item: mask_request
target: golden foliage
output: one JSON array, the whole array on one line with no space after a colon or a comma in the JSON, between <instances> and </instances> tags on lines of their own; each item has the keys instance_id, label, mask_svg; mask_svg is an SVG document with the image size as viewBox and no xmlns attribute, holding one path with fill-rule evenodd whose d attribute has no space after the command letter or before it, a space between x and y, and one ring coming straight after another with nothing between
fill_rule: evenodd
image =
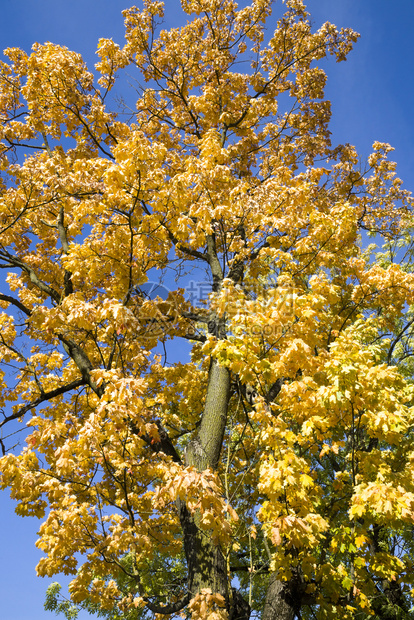
<instances>
[{"instance_id":1,"label":"golden foliage","mask_svg":"<svg viewBox=\"0 0 414 620\"><path fill-rule=\"evenodd\" d=\"M374 613L379 584L396 583L405 597L413 586L411 533L414 515L412 340L414 281L412 266L412 199L396 176L389 146L376 142L365 166L350 145L331 147L328 126L331 106L324 98L325 73L319 65L329 53L343 61L359 35L327 23L314 32L301 0L288 0L276 22L270 0L256 0L242 10L231 0L182 0L182 8L191 18L184 27L159 31L163 2L145 0L144 7L125 10L126 42L122 48L108 38L98 41L97 86L80 55L52 43L34 45L31 55L9 48L0 69L1 164L0 265L8 271L0 297L0 341L2 426L24 418L28 431L25 448L7 452L1 460L1 486L10 488L19 514L42 517L38 545L46 555L37 566L40 575L73 574L70 590L73 601L99 601L103 609L163 611L153 598L168 602L165 615L178 613L182 597L195 620L227 618L231 594L202 582L191 592L184 576L190 545L188 523L225 558L228 583L236 573L255 608L263 607L262 572L273 571L287 584L299 573L318 619ZM112 90L124 68L139 71L142 81L130 122L108 110ZM185 364L164 359L160 345L181 338L192 342L191 361ZM222 431L211 425L211 442L218 442L219 463L207 459L209 411L224 421ZM204 268L209 274L197 304L188 298L189 275L204 280ZM229 387L208 400L217 363ZM374 248L363 251L368 233L384 248L373 261ZM244 398L245 384L253 385L254 398Z\"/></svg>"}]
</instances>

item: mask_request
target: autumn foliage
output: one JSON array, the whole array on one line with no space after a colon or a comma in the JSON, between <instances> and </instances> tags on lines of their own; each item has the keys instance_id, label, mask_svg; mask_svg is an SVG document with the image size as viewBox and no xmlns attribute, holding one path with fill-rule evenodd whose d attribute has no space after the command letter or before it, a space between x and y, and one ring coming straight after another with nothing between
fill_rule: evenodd
<instances>
[{"instance_id":1,"label":"autumn foliage","mask_svg":"<svg viewBox=\"0 0 414 620\"><path fill-rule=\"evenodd\" d=\"M414 436L412 337L414 290L412 267L412 199L396 175L387 144L376 143L367 161L361 161L352 145L330 145L330 104L324 98L324 57L344 61L358 34L326 23L314 31L301 0L256 0L240 9L233 0L181 0L184 27L162 30L163 2L144 0L144 7L125 10L126 45L101 38L94 75L79 55L53 43L35 44L31 54L9 48L0 69L1 166L0 263L5 278L0 292L2 441L1 486L9 487L20 515L41 518L38 546L45 553L37 568L39 575L71 574L70 596L75 603L90 602L102 610L132 618L187 616L195 620L247 620L251 614L264 620L380 618L409 618L413 596ZM137 80L135 110L118 108L114 96L125 72ZM205 294L189 298L189 283L202 283ZM17 446L14 433L23 430Z\"/></svg>"}]
</instances>

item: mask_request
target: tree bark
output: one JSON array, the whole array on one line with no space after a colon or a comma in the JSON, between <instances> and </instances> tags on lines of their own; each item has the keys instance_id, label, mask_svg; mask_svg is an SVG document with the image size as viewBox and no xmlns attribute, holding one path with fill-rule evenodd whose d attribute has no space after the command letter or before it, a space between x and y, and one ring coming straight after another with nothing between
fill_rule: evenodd
<instances>
[{"instance_id":1,"label":"tree bark","mask_svg":"<svg viewBox=\"0 0 414 620\"><path fill-rule=\"evenodd\" d=\"M189 445L186 452L186 463L193 466L199 471L203 471L208 468L216 469L219 461L227 418L227 412L230 390L230 374L227 368L222 367L213 359L210 366L205 406L198 435ZM229 605L229 580L227 574L226 562L219 545L214 544L208 531L201 530L198 525L199 515L191 515L184 503L180 502L179 507L181 524L184 532L184 546L188 568L188 588L193 597L204 588L210 588L213 593L219 593L225 598L227 606Z\"/></svg>"},{"instance_id":2,"label":"tree bark","mask_svg":"<svg viewBox=\"0 0 414 620\"><path fill-rule=\"evenodd\" d=\"M296 612L300 610L301 602L293 582L282 582L273 574L269 580L264 606L261 618L263 620L294 620Z\"/></svg>"},{"instance_id":3,"label":"tree bark","mask_svg":"<svg viewBox=\"0 0 414 620\"><path fill-rule=\"evenodd\" d=\"M187 460L191 460L191 464L195 466L200 472L208 468L216 469L219 461L227 418L227 412L230 390L230 374L228 369L219 365L216 360L212 360L210 367L205 406L199 430L197 439L191 443L186 455Z\"/></svg>"},{"instance_id":4,"label":"tree bark","mask_svg":"<svg viewBox=\"0 0 414 620\"><path fill-rule=\"evenodd\" d=\"M230 613L229 620L249 620L251 611L250 605L238 591L234 588L232 588L232 607Z\"/></svg>"},{"instance_id":5,"label":"tree bark","mask_svg":"<svg viewBox=\"0 0 414 620\"><path fill-rule=\"evenodd\" d=\"M183 501L179 503L180 519L182 528L184 533L184 548L188 570L188 577L187 581L188 589L192 597L205 588L210 588L213 593L218 593L222 595L228 604L228 579L225 559L219 546L214 544L207 532L200 529L198 525L198 515L191 515Z\"/></svg>"}]
</instances>

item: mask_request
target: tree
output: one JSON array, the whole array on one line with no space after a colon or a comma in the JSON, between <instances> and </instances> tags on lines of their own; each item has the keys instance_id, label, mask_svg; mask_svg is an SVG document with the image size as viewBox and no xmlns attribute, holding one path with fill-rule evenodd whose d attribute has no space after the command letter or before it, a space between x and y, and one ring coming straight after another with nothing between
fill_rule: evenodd
<instances>
[{"instance_id":1,"label":"tree","mask_svg":"<svg viewBox=\"0 0 414 620\"><path fill-rule=\"evenodd\" d=\"M302 0L287 0L276 25L269 0L256 0L240 10L232 0L182 0L182 9L192 18L181 28L160 31L163 2L145 0L143 9L125 10L126 45L100 39L97 85L79 55L55 44L35 45L30 56L15 48L6 50L8 61L1 64L1 146L0 259L9 289L0 293L3 426L15 430L18 419L28 428L25 448L13 450L4 436L1 486L10 488L19 514L42 518L38 545L46 554L37 567L39 575L71 574L71 600L114 616L140 617L188 615L197 618L247 620L252 612L265 620L304 618L412 618L414 482L412 330L414 286L412 271L412 198L397 178L387 145L378 143L365 164L350 145L331 146L329 136L330 106L324 99L325 72L318 66L328 54L344 61L358 35L327 23L313 33ZM110 111L116 78L125 70L141 76L135 109L129 115ZM167 355L179 339L189 342L191 360L171 363ZM189 299L190 280L200 283L199 300Z\"/></svg>"}]
</instances>

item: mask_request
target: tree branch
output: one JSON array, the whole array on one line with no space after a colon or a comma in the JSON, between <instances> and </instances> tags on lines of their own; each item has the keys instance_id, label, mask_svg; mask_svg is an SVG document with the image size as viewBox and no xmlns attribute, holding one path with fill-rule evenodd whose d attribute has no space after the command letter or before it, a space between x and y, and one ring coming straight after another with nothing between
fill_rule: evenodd
<instances>
[{"instance_id":1,"label":"tree branch","mask_svg":"<svg viewBox=\"0 0 414 620\"><path fill-rule=\"evenodd\" d=\"M0 423L0 428L10 421L20 418L32 409L43 403L48 401L69 391L78 387L85 385L84 379L78 379L68 384L64 385L42 394L34 401L22 407L15 413L5 417Z\"/></svg>"},{"instance_id":2,"label":"tree branch","mask_svg":"<svg viewBox=\"0 0 414 620\"><path fill-rule=\"evenodd\" d=\"M207 259L210 266L213 279L213 284L212 288L214 292L217 292L219 289L224 276L223 271L218 258L216 249L215 236L213 235L207 235Z\"/></svg>"},{"instance_id":3,"label":"tree branch","mask_svg":"<svg viewBox=\"0 0 414 620\"><path fill-rule=\"evenodd\" d=\"M12 266L17 267L26 273L29 277L31 282L41 291L46 294L58 304L60 300L60 294L51 287L39 279L33 268L25 263L17 257L12 255L2 248L0 251L0 256L8 265Z\"/></svg>"},{"instance_id":4,"label":"tree branch","mask_svg":"<svg viewBox=\"0 0 414 620\"><path fill-rule=\"evenodd\" d=\"M181 599L175 603L167 605L159 605L152 603L148 598L144 597L142 598L146 603L149 610L154 613L167 615L174 614L178 612L188 605L191 599L191 593L188 593Z\"/></svg>"},{"instance_id":5,"label":"tree branch","mask_svg":"<svg viewBox=\"0 0 414 620\"><path fill-rule=\"evenodd\" d=\"M18 308L28 316L32 315L31 314L31 311L23 304L18 300L8 295L0 293L0 301L4 301L8 303L12 304Z\"/></svg>"},{"instance_id":6,"label":"tree branch","mask_svg":"<svg viewBox=\"0 0 414 620\"><path fill-rule=\"evenodd\" d=\"M181 464L182 461L171 440L168 433L159 421L155 422L158 428L159 440L157 441L152 438L147 434L141 433L136 425L131 421L128 422L133 433L142 439L151 449L155 453L163 452L166 456L171 456L173 461Z\"/></svg>"},{"instance_id":7,"label":"tree branch","mask_svg":"<svg viewBox=\"0 0 414 620\"><path fill-rule=\"evenodd\" d=\"M58 338L61 342L67 354L72 358L82 375L84 383L90 386L93 391L100 397L104 394L104 385L99 386L91 379L90 373L93 369L92 364L86 354L79 345L70 339L58 334Z\"/></svg>"},{"instance_id":8,"label":"tree branch","mask_svg":"<svg viewBox=\"0 0 414 620\"><path fill-rule=\"evenodd\" d=\"M198 251L183 245L179 241L171 231L167 227L164 223L163 225L170 239L178 250L193 257L203 261L208 262L208 259L206 255Z\"/></svg>"}]
</instances>

